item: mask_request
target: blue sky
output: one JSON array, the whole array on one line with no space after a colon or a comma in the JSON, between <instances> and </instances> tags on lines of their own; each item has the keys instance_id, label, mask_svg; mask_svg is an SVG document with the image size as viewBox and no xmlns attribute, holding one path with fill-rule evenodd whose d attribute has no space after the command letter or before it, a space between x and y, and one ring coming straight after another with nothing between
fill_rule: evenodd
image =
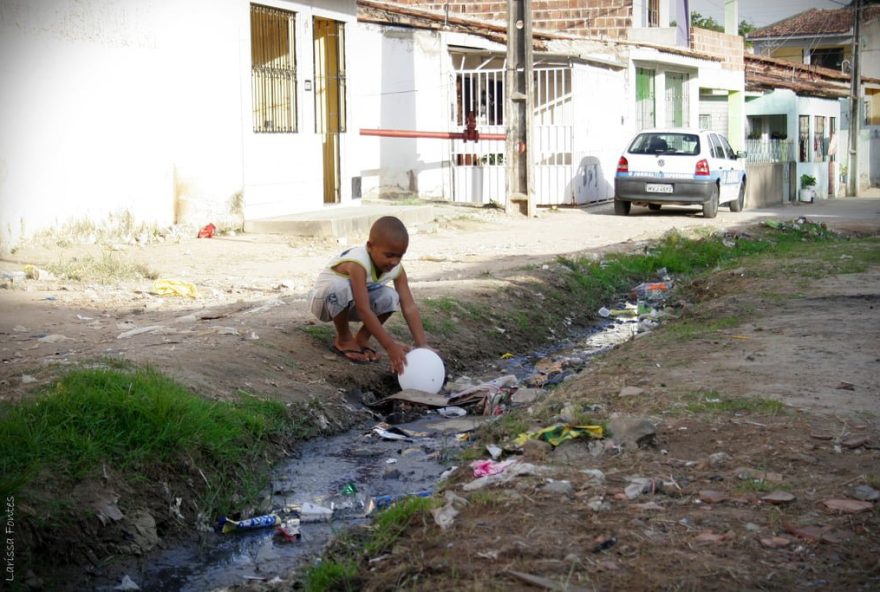
<instances>
[{"instance_id":1,"label":"blue sky","mask_svg":"<svg viewBox=\"0 0 880 592\"><path fill-rule=\"evenodd\" d=\"M850 0L739 0L739 20L749 20L759 27L770 24L811 8L840 8L848 4ZM724 0L689 0L690 10L698 12L705 16L712 16L717 22L722 22L724 7Z\"/></svg>"}]
</instances>

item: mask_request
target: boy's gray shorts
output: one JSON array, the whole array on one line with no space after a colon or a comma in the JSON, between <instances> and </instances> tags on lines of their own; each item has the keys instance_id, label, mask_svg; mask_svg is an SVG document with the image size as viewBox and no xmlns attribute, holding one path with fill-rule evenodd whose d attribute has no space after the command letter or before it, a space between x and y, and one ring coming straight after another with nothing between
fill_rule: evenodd
<instances>
[{"instance_id":1,"label":"boy's gray shorts","mask_svg":"<svg viewBox=\"0 0 880 592\"><path fill-rule=\"evenodd\" d=\"M322 321L330 321L347 308L349 321L362 321L357 312L349 279L338 276L334 277L319 277L317 284L310 296L309 306L312 313ZM371 310L378 316L383 314L395 312L398 308L399 302L399 295L392 287L385 285L379 285L368 290Z\"/></svg>"}]
</instances>

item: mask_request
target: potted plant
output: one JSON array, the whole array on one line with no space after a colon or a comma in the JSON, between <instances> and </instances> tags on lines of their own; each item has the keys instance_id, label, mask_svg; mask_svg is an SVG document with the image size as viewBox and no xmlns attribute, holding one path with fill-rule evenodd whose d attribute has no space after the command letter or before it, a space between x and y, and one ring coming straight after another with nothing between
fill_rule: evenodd
<instances>
[{"instance_id":1,"label":"potted plant","mask_svg":"<svg viewBox=\"0 0 880 592\"><path fill-rule=\"evenodd\" d=\"M802 174L800 180L799 201L804 202L812 203L815 197L815 187L817 181L815 177L807 174Z\"/></svg>"}]
</instances>

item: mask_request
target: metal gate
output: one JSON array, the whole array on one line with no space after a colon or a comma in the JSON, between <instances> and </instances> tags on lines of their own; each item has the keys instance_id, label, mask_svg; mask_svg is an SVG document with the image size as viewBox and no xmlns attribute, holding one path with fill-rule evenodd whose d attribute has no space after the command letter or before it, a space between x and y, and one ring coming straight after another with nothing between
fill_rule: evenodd
<instances>
[{"instance_id":1,"label":"metal gate","mask_svg":"<svg viewBox=\"0 0 880 592\"><path fill-rule=\"evenodd\" d=\"M571 68L567 66L536 67L534 73L534 109L532 125L532 150L534 171L533 189L536 205L574 204L576 200L572 185L577 172L572 155L573 133L573 101ZM474 55L458 56L455 73L455 111L452 127L462 129L469 113L474 113L478 130L482 133L505 133L504 116L504 58L482 57L480 63L474 63ZM500 205L506 204L505 142L480 140L477 144L454 139L452 149L453 201L486 204L494 202Z\"/></svg>"}]
</instances>

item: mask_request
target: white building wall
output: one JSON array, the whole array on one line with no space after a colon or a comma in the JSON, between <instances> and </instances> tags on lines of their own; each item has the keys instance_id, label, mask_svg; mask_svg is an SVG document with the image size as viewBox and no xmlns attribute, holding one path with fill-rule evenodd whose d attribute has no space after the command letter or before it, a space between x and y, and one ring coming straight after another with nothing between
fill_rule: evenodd
<instances>
[{"instance_id":1,"label":"white building wall","mask_svg":"<svg viewBox=\"0 0 880 592\"><path fill-rule=\"evenodd\" d=\"M352 40L350 76L352 90L351 131L348 139L353 161L351 166L352 174L361 174L363 196L387 193L416 193L423 197L451 198L449 163L452 141L442 139L359 136L359 128L422 131L462 131L452 126L454 80L447 47L441 34L429 31L361 24Z\"/></svg>"},{"instance_id":2,"label":"white building wall","mask_svg":"<svg viewBox=\"0 0 880 592\"><path fill-rule=\"evenodd\" d=\"M297 12L297 57L300 99L299 134L253 134L251 121L249 1L243 0L60 0L50 3L21 0L0 1L0 225L0 249L40 230L84 218L98 224L117 212L131 215L136 223L167 225L176 221L203 224L229 214L232 201L243 194L246 217L279 215L323 206L320 141L314 132L313 96L303 90L303 80L313 79L311 20L316 15L346 22L350 33L356 19L355 0L324 0L320 2L292 2L269 0L260 3ZM342 141L342 167L346 167L346 138ZM349 56L357 50L349 44Z\"/></svg>"},{"instance_id":3,"label":"white building wall","mask_svg":"<svg viewBox=\"0 0 880 592\"><path fill-rule=\"evenodd\" d=\"M0 247L7 248L22 237L56 224L126 212L141 220L165 224L172 222L174 189L170 111L176 100L187 100L179 90L158 82L171 62L162 27L174 14L169 3L154 1L131 3L91 0L45 3L22 0L4 0L0 5L0 177Z\"/></svg>"}]
</instances>

